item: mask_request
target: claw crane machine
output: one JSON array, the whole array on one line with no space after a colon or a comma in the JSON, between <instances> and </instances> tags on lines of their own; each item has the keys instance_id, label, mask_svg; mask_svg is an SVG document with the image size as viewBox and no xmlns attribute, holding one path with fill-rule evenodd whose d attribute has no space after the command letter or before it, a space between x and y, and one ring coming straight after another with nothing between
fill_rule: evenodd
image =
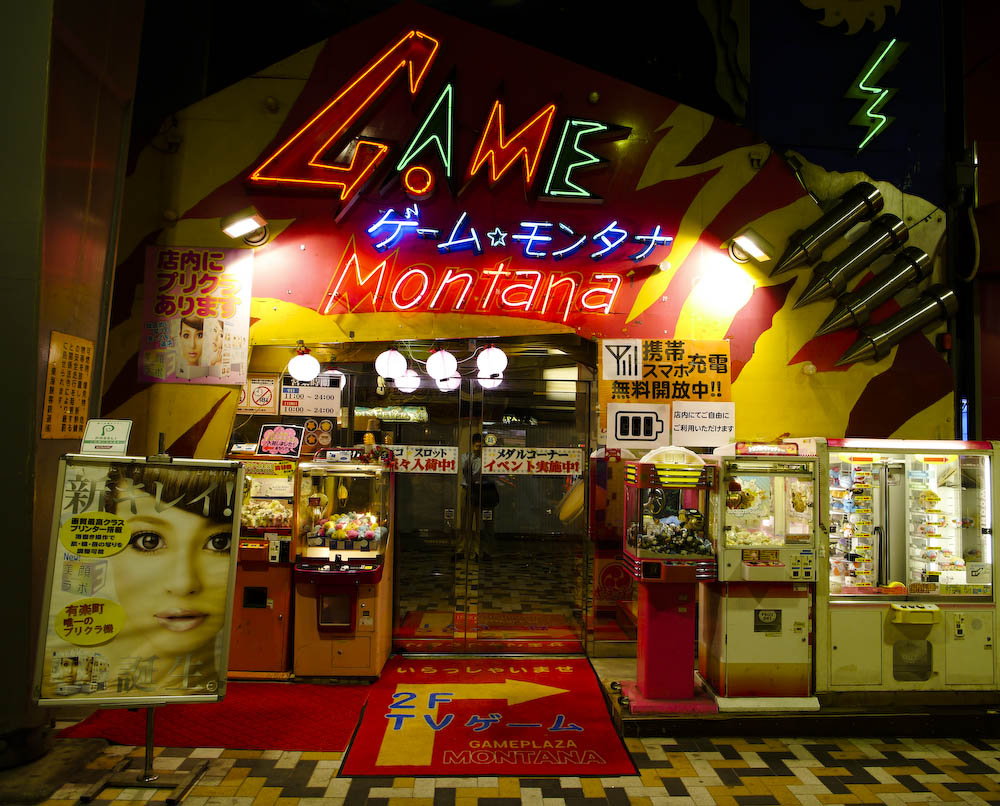
<instances>
[{"instance_id":1,"label":"claw crane machine","mask_svg":"<svg viewBox=\"0 0 1000 806\"><path fill-rule=\"evenodd\" d=\"M716 549L710 540L711 498L718 474L712 458L702 458L684 448L670 446L647 453L641 461L626 463L623 550L629 570L638 582L637 657L637 681L621 681L612 687L621 691L620 704L634 713L711 712L718 710L712 700L695 691L695 630L698 585L716 579Z\"/></svg>"},{"instance_id":2,"label":"claw crane machine","mask_svg":"<svg viewBox=\"0 0 1000 806\"><path fill-rule=\"evenodd\" d=\"M699 586L699 673L712 690L720 710L819 710L819 703L812 688L813 636L812 618L818 566L816 560L820 530L817 503L818 458L798 455L795 444L737 443L714 450L719 459L719 493L715 498L718 553L718 582Z\"/></svg>"},{"instance_id":3,"label":"claw crane machine","mask_svg":"<svg viewBox=\"0 0 1000 806\"><path fill-rule=\"evenodd\" d=\"M297 479L298 504L295 529L299 543L295 571L294 673L298 676L331 676L378 677L390 653L393 611L393 534L394 476L391 467L391 454L387 457L357 450L327 451L324 460L299 464Z\"/></svg>"},{"instance_id":4,"label":"claw crane machine","mask_svg":"<svg viewBox=\"0 0 1000 806\"><path fill-rule=\"evenodd\" d=\"M789 439L820 458L822 520L828 530L826 565L820 579L817 612L817 691L835 693L926 692L926 703L995 701L998 676L996 605L992 568L996 549L993 522L993 502L996 496L995 443L982 441L831 439Z\"/></svg>"}]
</instances>

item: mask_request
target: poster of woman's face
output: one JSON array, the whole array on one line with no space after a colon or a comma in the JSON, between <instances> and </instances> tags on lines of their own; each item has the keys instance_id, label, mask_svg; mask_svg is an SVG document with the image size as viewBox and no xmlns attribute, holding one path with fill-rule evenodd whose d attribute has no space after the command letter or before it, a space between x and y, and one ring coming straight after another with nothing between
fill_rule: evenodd
<instances>
[{"instance_id":1,"label":"poster of woman's face","mask_svg":"<svg viewBox=\"0 0 1000 806\"><path fill-rule=\"evenodd\" d=\"M66 468L44 652L40 672L40 698L64 701L69 696L89 699L216 695L224 678L235 540L239 503L239 467L234 463L159 466L142 463L107 462Z\"/></svg>"}]
</instances>

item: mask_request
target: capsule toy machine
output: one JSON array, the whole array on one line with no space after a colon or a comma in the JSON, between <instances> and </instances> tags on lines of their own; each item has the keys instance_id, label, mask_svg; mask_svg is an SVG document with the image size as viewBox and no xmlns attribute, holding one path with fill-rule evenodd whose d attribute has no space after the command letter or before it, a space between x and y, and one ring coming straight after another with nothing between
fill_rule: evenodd
<instances>
[{"instance_id":1,"label":"capsule toy machine","mask_svg":"<svg viewBox=\"0 0 1000 806\"><path fill-rule=\"evenodd\" d=\"M637 680L620 682L620 704L635 713L716 711L714 701L695 689L697 589L701 583L716 580L716 550L709 537L710 504L717 471L712 459L699 457L684 448L662 448L645 455L642 461L626 463L623 551L627 564L638 585L637 652Z\"/></svg>"},{"instance_id":2,"label":"capsule toy machine","mask_svg":"<svg viewBox=\"0 0 1000 806\"><path fill-rule=\"evenodd\" d=\"M802 452L813 451L820 459L822 513L827 529L825 568L820 575L817 607L816 688L833 702L849 697L853 701L899 701L900 692L907 692L908 701L921 704L973 704L997 701L998 669L993 563L996 550L992 507L997 493L994 443L984 441L839 439L795 439Z\"/></svg>"},{"instance_id":3,"label":"capsule toy machine","mask_svg":"<svg viewBox=\"0 0 1000 806\"><path fill-rule=\"evenodd\" d=\"M229 658L229 676L235 678L267 678L288 679L291 675L292 569L295 554L291 549L294 504L295 463L288 460L244 460L244 486L238 547L234 605Z\"/></svg>"},{"instance_id":4,"label":"capsule toy machine","mask_svg":"<svg viewBox=\"0 0 1000 806\"><path fill-rule=\"evenodd\" d=\"M390 654L393 607L393 508L394 478L392 470L377 456L357 451L329 451L326 460L300 464L297 476L297 512L295 528L298 542L298 556L294 570L295 588L294 668L296 676L330 676L377 677Z\"/></svg>"},{"instance_id":5,"label":"capsule toy machine","mask_svg":"<svg viewBox=\"0 0 1000 806\"><path fill-rule=\"evenodd\" d=\"M817 457L798 456L795 444L738 443L715 450L719 463L719 492L713 504L717 514L712 522L718 525L718 581L699 588L699 674L712 690L720 710L817 710L820 704L813 692L813 612L818 565L817 550L820 533L817 500Z\"/></svg>"}]
</instances>

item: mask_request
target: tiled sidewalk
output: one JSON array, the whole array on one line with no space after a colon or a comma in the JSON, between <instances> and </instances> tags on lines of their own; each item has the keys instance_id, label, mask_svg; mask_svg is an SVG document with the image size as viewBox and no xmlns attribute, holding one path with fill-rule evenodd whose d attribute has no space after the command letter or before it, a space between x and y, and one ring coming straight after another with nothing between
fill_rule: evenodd
<instances>
[{"instance_id":1,"label":"tiled sidewalk","mask_svg":"<svg viewBox=\"0 0 1000 806\"><path fill-rule=\"evenodd\" d=\"M1000 804L1000 740L962 739L710 739L630 738L625 741L640 773L629 777L555 778L482 777L438 778L337 778L343 753L222 750L218 748L158 748L155 767L164 771L189 768L201 759L212 759L207 772L184 801L185 806L331 806L363 804L446 806L554 806L694 804L701 806L768 806L772 804L886 804L941 803ZM88 785L128 753L141 768L144 749L112 745L73 781L61 786L47 806L73 806ZM169 791L148 789L106 790L93 803L99 806L164 802Z\"/></svg>"}]
</instances>

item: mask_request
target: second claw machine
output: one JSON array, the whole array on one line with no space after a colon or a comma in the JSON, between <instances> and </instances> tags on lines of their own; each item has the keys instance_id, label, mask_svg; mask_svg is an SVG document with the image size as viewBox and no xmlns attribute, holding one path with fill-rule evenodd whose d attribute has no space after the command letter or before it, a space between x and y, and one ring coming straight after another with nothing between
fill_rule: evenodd
<instances>
[{"instance_id":1,"label":"second claw machine","mask_svg":"<svg viewBox=\"0 0 1000 806\"><path fill-rule=\"evenodd\" d=\"M294 570L295 590L294 667L296 676L328 676L377 677L390 654L393 611L393 528L394 478L392 470L378 455L355 451L328 451L326 460L300 464L297 476L297 510L295 530L298 542L298 557Z\"/></svg>"},{"instance_id":2,"label":"second claw machine","mask_svg":"<svg viewBox=\"0 0 1000 806\"><path fill-rule=\"evenodd\" d=\"M696 610L699 584L716 578L716 551L710 540L711 493L716 477L716 467L684 448L668 447L649 452L641 461L626 463L623 550L626 561L638 584L637 651L637 681L620 681L621 703L633 713L716 711L715 703L695 691Z\"/></svg>"},{"instance_id":3,"label":"second claw machine","mask_svg":"<svg viewBox=\"0 0 1000 806\"><path fill-rule=\"evenodd\" d=\"M237 566L229 659L229 676L235 678L287 678L291 676L291 643L292 566L295 554L291 549L294 502L295 462L287 460L243 459L245 475L240 534L237 550Z\"/></svg>"},{"instance_id":4,"label":"second claw machine","mask_svg":"<svg viewBox=\"0 0 1000 806\"><path fill-rule=\"evenodd\" d=\"M818 692L848 693L856 698L859 692L927 692L921 703L972 703L997 694L998 666L993 568L995 551L993 504L996 495L995 444L985 441L830 439L794 439L804 451L811 450L820 457L822 517L827 529L828 560L820 576L816 675Z\"/></svg>"},{"instance_id":5,"label":"second claw machine","mask_svg":"<svg viewBox=\"0 0 1000 806\"><path fill-rule=\"evenodd\" d=\"M820 530L817 503L817 457L798 456L795 444L736 443L714 451L719 458L719 493L714 502L718 527L718 582L700 586L699 672L714 692L721 711L750 709L817 710L820 706L812 691L813 612L818 565L816 559Z\"/></svg>"}]
</instances>

